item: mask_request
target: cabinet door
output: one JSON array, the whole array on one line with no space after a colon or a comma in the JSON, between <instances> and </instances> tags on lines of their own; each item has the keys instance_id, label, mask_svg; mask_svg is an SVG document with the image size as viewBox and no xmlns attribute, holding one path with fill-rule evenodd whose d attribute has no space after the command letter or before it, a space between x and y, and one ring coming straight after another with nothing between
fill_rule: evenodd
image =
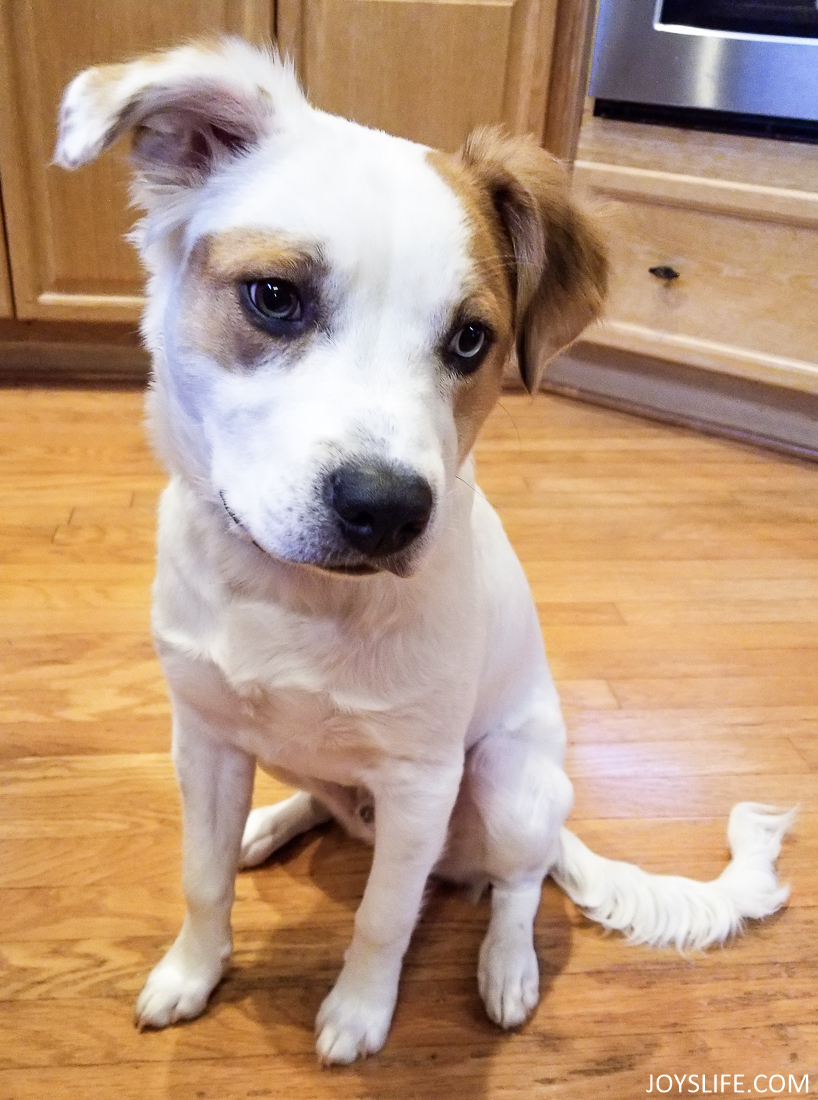
<instances>
[{"instance_id":1,"label":"cabinet door","mask_svg":"<svg viewBox=\"0 0 818 1100\"><path fill-rule=\"evenodd\" d=\"M458 147L475 124L504 122L515 132L532 132L540 138L545 134L552 54L560 5L557 0L278 0L277 36L281 48L293 56L301 79L314 103L324 109L420 142L450 150Z\"/></svg>"},{"instance_id":2,"label":"cabinet door","mask_svg":"<svg viewBox=\"0 0 818 1100\"><path fill-rule=\"evenodd\" d=\"M52 166L57 110L64 87L76 73L90 64L117 61L204 34L231 31L252 39L270 38L273 24L273 0L169 0L165 3L119 0L5 0L0 3L0 171L17 316L21 318L115 321L136 319L140 313L142 277L133 250L123 239L136 217L127 200L127 168L123 146L74 174Z\"/></svg>"}]
</instances>

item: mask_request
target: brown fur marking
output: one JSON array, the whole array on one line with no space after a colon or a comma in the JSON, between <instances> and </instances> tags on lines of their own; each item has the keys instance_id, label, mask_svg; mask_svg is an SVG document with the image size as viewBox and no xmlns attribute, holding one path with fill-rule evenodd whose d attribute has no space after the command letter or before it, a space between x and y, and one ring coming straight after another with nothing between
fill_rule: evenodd
<instances>
[{"instance_id":1,"label":"brown fur marking","mask_svg":"<svg viewBox=\"0 0 818 1100\"><path fill-rule=\"evenodd\" d=\"M278 343L274 337L256 328L248 318L239 300L238 284L255 278L278 277L302 286L316 287L325 276L325 268L317 249L311 249L282 236L259 230L238 229L201 238L193 248L183 286L182 337L184 343L216 360L225 369L252 368L276 348L289 359L298 356L311 336L310 330L299 337Z\"/></svg>"},{"instance_id":2,"label":"brown fur marking","mask_svg":"<svg viewBox=\"0 0 818 1100\"><path fill-rule=\"evenodd\" d=\"M513 291L513 257L487 192L476 183L472 173L456 158L433 150L427 156L428 161L460 199L471 238L471 254L474 264L474 286L461 311L462 319L479 318L490 324L495 334L495 342L485 360L474 373L463 378L455 391L454 410L461 461L470 452L481 426L499 396L504 368L511 350L514 320Z\"/></svg>"},{"instance_id":3,"label":"brown fur marking","mask_svg":"<svg viewBox=\"0 0 818 1100\"><path fill-rule=\"evenodd\" d=\"M516 261L516 316L518 357L523 380L531 392L536 389L546 362L572 342L601 311L607 285L607 262L605 250L593 226L571 198L568 178L564 166L530 139L510 135L499 127L486 127L472 133L461 152L462 160L488 195L497 210Z\"/></svg>"}]
</instances>

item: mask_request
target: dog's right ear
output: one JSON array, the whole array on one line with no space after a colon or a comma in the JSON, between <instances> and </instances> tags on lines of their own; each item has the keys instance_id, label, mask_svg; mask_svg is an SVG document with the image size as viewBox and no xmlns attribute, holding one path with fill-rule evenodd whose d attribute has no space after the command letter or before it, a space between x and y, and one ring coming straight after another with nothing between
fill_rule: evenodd
<instances>
[{"instance_id":1,"label":"dog's right ear","mask_svg":"<svg viewBox=\"0 0 818 1100\"><path fill-rule=\"evenodd\" d=\"M593 224L572 199L565 167L530 138L510 135L499 127L484 127L472 133L460 153L462 161L473 170L491 199L510 246L510 263L516 295L517 358L522 379L529 393L537 391L546 364L580 335L583 329L600 314L607 289L608 267L605 248Z\"/></svg>"},{"instance_id":2,"label":"dog's right ear","mask_svg":"<svg viewBox=\"0 0 818 1100\"><path fill-rule=\"evenodd\" d=\"M282 120L309 109L290 67L273 55L237 39L228 38L203 44L187 45L128 63L100 66L83 71L67 88L61 107L55 162L69 170L91 161L127 131L133 131L133 158L138 177L136 200L148 208L154 188L194 187L202 183L217 165L252 148L262 137L282 127Z\"/></svg>"}]
</instances>

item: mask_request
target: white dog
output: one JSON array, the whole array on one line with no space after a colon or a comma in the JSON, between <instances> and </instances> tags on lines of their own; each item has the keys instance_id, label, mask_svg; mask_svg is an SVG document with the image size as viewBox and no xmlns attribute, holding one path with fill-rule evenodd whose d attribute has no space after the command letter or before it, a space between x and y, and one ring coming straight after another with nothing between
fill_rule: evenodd
<instances>
[{"instance_id":1,"label":"white dog","mask_svg":"<svg viewBox=\"0 0 818 1100\"><path fill-rule=\"evenodd\" d=\"M56 161L70 169L91 160L127 130L133 132L137 200L147 213L135 236L150 277L144 331L156 367L149 403L156 446L172 475L161 504L153 628L173 703L173 752L184 804L184 887L188 910L177 940L149 977L135 1010L139 1027L161 1027L202 1013L231 951L230 913L237 867L259 864L285 842L331 816L375 846L372 867L340 978L317 1014L317 1052L325 1063L346 1063L379 1049L387 1037L405 953L430 873L492 889L491 920L480 952L478 981L488 1015L504 1028L522 1024L539 999L532 929L544 876L550 873L592 917L643 942L700 946L729 937L746 917L764 917L786 901L772 867L790 817L743 803L730 818L731 864L713 884L655 875L596 856L562 826L573 799L563 767L564 727L525 576L490 505L474 486L470 455L478 430L500 391L504 365L516 356L528 390L536 390L544 363L598 314L607 266L593 231L571 203L561 168L532 142L487 129L472 136L458 156L448 156L312 109L286 64L237 40L227 40L86 71L71 83L63 103ZM256 763L300 789L285 802L249 812Z\"/></svg>"}]
</instances>

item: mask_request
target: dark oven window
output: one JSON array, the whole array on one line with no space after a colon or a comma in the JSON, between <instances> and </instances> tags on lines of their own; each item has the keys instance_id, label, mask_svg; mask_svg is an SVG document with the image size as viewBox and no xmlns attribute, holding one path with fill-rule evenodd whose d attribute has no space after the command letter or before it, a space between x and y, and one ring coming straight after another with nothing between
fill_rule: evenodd
<instances>
[{"instance_id":1,"label":"dark oven window","mask_svg":"<svg viewBox=\"0 0 818 1100\"><path fill-rule=\"evenodd\" d=\"M669 25L679 25L718 31L799 37L818 37L818 8L815 0L663 0L660 7L659 23Z\"/></svg>"}]
</instances>

